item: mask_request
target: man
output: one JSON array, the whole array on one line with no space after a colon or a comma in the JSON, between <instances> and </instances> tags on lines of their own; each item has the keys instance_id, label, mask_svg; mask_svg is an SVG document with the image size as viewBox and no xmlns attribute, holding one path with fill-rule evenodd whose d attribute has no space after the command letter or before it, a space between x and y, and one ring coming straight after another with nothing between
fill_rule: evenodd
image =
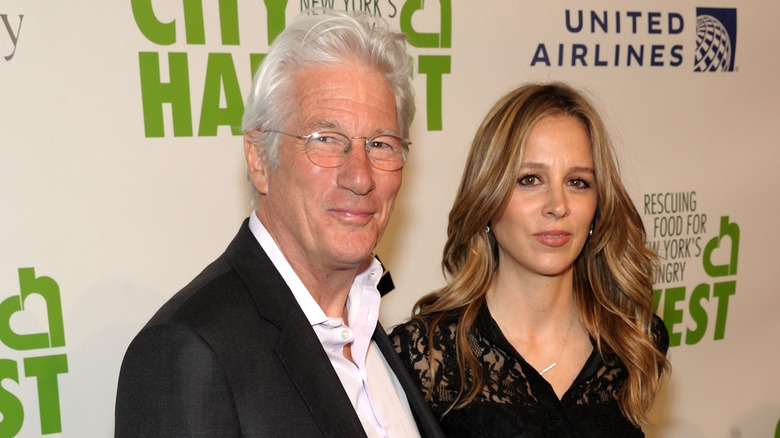
<instances>
[{"instance_id":1,"label":"man","mask_svg":"<svg viewBox=\"0 0 780 438\"><path fill-rule=\"evenodd\" d=\"M393 437L442 436L420 393L404 370L378 321L379 294L377 287L383 268L371 253L386 226L399 186L408 148L407 136L414 107L404 35L379 29L369 18L331 12L299 18L277 38L255 76L243 121L245 157L257 207L223 255L161 308L131 344L121 368L117 395L115 436L120 437L159 437L178 436Z\"/></svg>"}]
</instances>

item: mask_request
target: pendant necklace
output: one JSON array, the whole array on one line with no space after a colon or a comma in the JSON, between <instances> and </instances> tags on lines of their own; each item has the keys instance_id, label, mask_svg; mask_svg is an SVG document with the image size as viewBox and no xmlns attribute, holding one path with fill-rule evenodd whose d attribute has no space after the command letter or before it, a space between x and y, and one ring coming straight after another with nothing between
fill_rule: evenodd
<instances>
[{"instance_id":1,"label":"pendant necklace","mask_svg":"<svg viewBox=\"0 0 780 438\"><path fill-rule=\"evenodd\" d=\"M551 364L538 373L542 376L557 365L561 358L567 344L571 331L573 324L574 318L573 314L569 324L561 349L555 361ZM506 334L510 343L514 346L518 344L517 343L512 336L510 332L499 316L496 314L494 314L497 321L500 327Z\"/></svg>"}]
</instances>

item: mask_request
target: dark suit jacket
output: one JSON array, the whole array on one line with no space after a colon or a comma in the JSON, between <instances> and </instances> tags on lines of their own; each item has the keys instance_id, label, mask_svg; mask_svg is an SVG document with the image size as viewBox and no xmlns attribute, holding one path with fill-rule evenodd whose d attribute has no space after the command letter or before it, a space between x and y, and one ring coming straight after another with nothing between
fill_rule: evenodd
<instances>
[{"instance_id":1,"label":"dark suit jacket","mask_svg":"<svg viewBox=\"0 0 780 438\"><path fill-rule=\"evenodd\" d=\"M365 432L322 346L290 290L250 231L247 220L225 252L159 310L128 347L120 372L115 413L115 437L364 437ZM383 329L378 325L373 337L404 388L422 436L433 437L443 436L419 391L404 369Z\"/></svg>"}]
</instances>

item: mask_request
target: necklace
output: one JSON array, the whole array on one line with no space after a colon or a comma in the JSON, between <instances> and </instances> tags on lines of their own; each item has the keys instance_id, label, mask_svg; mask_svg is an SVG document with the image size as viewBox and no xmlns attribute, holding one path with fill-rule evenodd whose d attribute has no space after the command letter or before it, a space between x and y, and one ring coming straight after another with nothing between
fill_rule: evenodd
<instances>
[{"instance_id":1,"label":"necklace","mask_svg":"<svg viewBox=\"0 0 780 438\"><path fill-rule=\"evenodd\" d=\"M570 320L564 340L559 353L555 361L551 364L538 373L542 376L556 366L560 360L567 344L571 330L573 325L574 317L574 313ZM506 325L503 322L498 314L493 312L498 323L503 332L505 332L507 336L509 341L514 347L517 343L512 336Z\"/></svg>"}]
</instances>

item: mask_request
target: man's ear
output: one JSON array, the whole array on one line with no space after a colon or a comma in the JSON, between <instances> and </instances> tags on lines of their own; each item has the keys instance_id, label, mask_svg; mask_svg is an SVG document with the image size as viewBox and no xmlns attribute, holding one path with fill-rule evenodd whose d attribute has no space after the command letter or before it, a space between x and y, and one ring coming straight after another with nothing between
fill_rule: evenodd
<instances>
[{"instance_id":1,"label":"man's ear","mask_svg":"<svg viewBox=\"0 0 780 438\"><path fill-rule=\"evenodd\" d=\"M250 140L257 132L255 131L244 135L244 149L248 172L248 176L250 180L259 193L263 194L267 194L268 183L267 178L268 169L266 155L262 149L264 146L257 145Z\"/></svg>"}]
</instances>

